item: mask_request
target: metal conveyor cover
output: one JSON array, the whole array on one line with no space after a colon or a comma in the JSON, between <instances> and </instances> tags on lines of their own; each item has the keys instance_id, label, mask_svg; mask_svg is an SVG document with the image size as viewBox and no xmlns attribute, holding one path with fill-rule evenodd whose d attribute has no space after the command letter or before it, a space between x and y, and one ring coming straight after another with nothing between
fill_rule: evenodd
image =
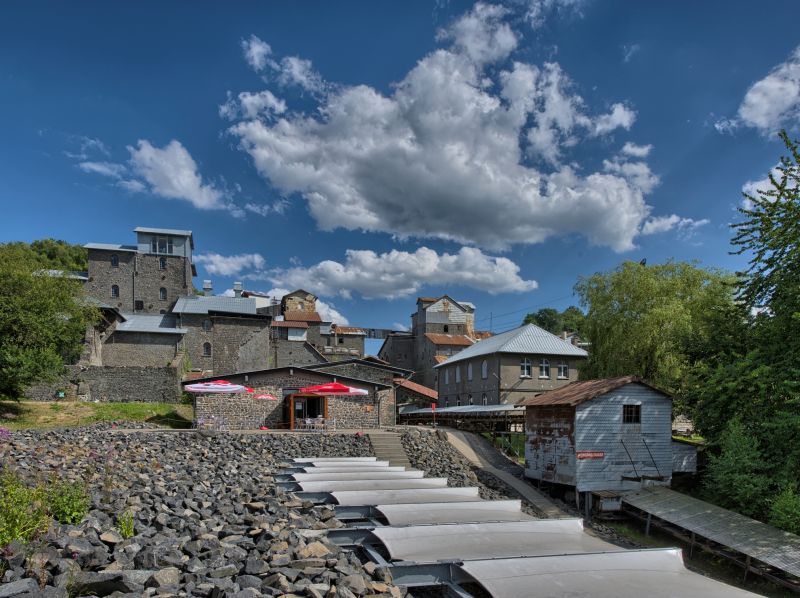
<instances>
[{"instance_id":1,"label":"metal conveyor cover","mask_svg":"<svg viewBox=\"0 0 800 598\"><path fill-rule=\"evenodd\" d=\"M385 472L375 471L363 472L359 471L351 472L320 472L296 473L290 474L296 482L304 481L337 481L360 480L368 479L373 480L396 479L418 479L423 477L424 472L419 470L409 470L405 471L391 471Z\"/></svg>"},{"instance_id":2,"label":"metal conveyor cover","mask_svg":"<svg viewBox=\"0 0 800 598\"><path fill-rule=\"evenodd\" d=\"M513 521L533 520L534 518L521 512L521 500L497 500L495 501L483 501L452 503L448 502L424 504L403 504L379 505L375 508L384 515L391 526L420 524Z\"/></svg>"},{"instance_id":3,"label":"metal conveyor cover","mask_svg":"<svg viewBox=\"0 0 800 598\"><path fill-rule=\"evenodd\" d=\"M293 462L310 462L315 461L338 462L373 462L377 460L377 457L371 457L305 457L293 458Z\"/></svg>"},{"instance_id":4,"label":"metal conveyor cover","mask_svg":"<svg viewBox=\"0 0 800 598\"><path fill-rule=\"evenodd\" d=\"M377 527L371 531L385 546L392 559L425 562L454 559L500 558L593 552L617 549L614 546L585 533L580 519L561 519L557 520L538 520L511 522L426 525L402 527Z\"/></svg>"},{"instance_id":5,"label":"metal conveyor cover","mask_svg":"<svg viewBox=\"0 0 800 598\"><path fill-rule=\"evenodd\" d=\"M399 479L377 480L368 479L343 481L303 481L298 483L302 491L309 492L331 492L343 490L379 490L402 489L445 488L447 484L447 478L422 478L418 479Z\"/></svg>"},{"instance_id":6,"label":"metal conveyor cover","mask_svg":"<svg viewBox=\"0 0 800 598\"><path fill-rule=\"evenodd\" d=\"M418 504L448 502L473 502L479 500L479 489L475 487L448 487L442 488L391 490L357 491L335 491L330 494L337 504L351 506L356 505L361 506L397 504Z\"/></svg>"},{"instance_id":7,"label":"metal conveyor cover","mask_svg":"<svg viewBox=\"0 0 800 598\"><path fill-rule=\"evenodd\" d=\"M679 549L655 549L560 556L466 561L459 567L474 578L495 598L565 598L672 598L676 597L733 598L752 597L756 595L689 571L684 566Z\"/></svg>"}]
</instances>

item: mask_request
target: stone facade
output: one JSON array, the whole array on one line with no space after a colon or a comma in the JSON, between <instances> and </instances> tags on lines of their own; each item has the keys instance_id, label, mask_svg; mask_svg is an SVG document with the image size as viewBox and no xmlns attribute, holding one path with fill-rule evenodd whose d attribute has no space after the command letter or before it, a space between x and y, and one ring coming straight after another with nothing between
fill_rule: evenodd
<instances>
[{"instance_id":1,"label":"stone facade","mask_svg":"<svg viewBox=\"0 0 800 598\"><path fill-rule=\"evenodd\" d=\"M85 286L87 294L126 313L167 313L179 296L192 295L192 273L190 261L185 257L174 255L145 254L132 252L89 248L88 253L88 280ZM112 288L115 284L119 290L119 297L112 297ZM117 266L113 265L112 257L117 259ZM162 300L161 288L166 292ZM162 269L162 257L166 267ZM137 301L142 303L137 307Z\"/></svg>"},{"instance_id":2,"label":"stone facade","mask_svg":"<svg viewBox=\"0 0 800 598\"><path fill-rule=\"evenodd\" d=\"M268 368L279 368L293 365L302 366L323 363L325 360L315 349L311 344L305 341L298 341L283 339L276 339L272 338L267 365Z\"/></svg>"},{"instance_id":3,"label":"stone facade","mask_svg":"<svg viewBox=\"0 0 800 598\"><path fill-rule=\"evenodd\" d=\"M263 368L267 367L270 348L268 318L260 316L231 316L212 314L185 314L179 316L178 325L187 330L182 345L192 367L220 375ZM205 343L210 343L210 355L206 354Z\"/></svg>"},{"instance_id":4,"label":"stone facade","mask_svg":"<svg viewBox=\"0 0 800 598\"><path fill-rule=\"evenodd\" d=\"M181 341L181 335L114 331L102 345L101 363L106 366L121 367L133 365L152 367L163 367L171 364L179 354L179 348Z\"/></svg>"},{"instance_id":5,"label":"stone facade","mask_svg":"<svg viewBox=\"0 0 800 598\"><path fill-rule=\"evenodd\" d=\"M32 386L26 390L25 399L37 401L49 401L57 399L59 391L64 393L64 398L86 401L115 402L155 402L178 403L181 397L180 372L177 367L151 367L141 366L121 367L99 366L69 366L66 373L54 382Z\"/></svg>"}]
</instances>

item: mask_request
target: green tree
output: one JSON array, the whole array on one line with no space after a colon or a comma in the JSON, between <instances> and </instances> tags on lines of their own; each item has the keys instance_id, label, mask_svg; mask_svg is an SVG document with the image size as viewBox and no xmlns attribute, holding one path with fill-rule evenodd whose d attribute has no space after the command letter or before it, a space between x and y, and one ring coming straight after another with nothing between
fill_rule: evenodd
<instances>
[{"instance_id":1,"label":"green tree","mask_svg":"<svg viewBox=\"0 0 800 598\"><path fill-rule=\"evenodd\" d=\"M0 396L18 399L26 386L34 382L54 379L63 369L64 363L76 360L80 353L87 325L96 316L95 311L84 302L80 283L65 277L45 275L40 270L49 265L37 258L26 244L14 243L0 246Z\"/></svg>"},{"instance_id":2,"label":"green tree","mask_svg":"<svg viewBox=\"0 0 800 598\"><path fill-rule=\"evenodd\" d=\"M588 363L581 373L584 378L638 375L673 393L680 394L686 382L688 372L701 348L711 346L720 315L734 310L733 277L720 271L703 269L693 264L670 261L660 265L647 266L627 260L614 270L579 279L575 289L587 311L583 328L591 347Z\"/></svg>"},{"instance_id":3,"label":"green tree","mask_svg":"<svg viewBox=\"0 0 800 598\"><path fill-rule=\"evenodd\" d=\"M795 534L800 534L800 497L793 486L788 486L779 493L772 503L770 510L769 522L775 526Z\"/></svg>"},{"instance_id":4,"label":"green tree","mask_svg":"<svg viewBox=\"0 0 800 598\"><path fill-rule=\"evenodd\" d=\"M565 331L581 334L585 317L582 311L577 306L571 306L560 312L553 308L543 308L535 312L527 314L523 320L523 324L534 324L554 334L558 335Z\"/></svg>"}]
</instances>

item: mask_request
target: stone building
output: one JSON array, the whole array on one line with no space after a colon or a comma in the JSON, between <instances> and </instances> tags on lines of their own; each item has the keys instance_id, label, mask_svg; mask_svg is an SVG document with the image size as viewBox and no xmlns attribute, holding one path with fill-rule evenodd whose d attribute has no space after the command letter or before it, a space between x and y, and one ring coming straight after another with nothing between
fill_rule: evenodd
<instances>
[{"instance_id":1,"label":"stone building","mask_svg":"<svg viewBox=\"0 0 800 598\"><path fill-rule=\"evenodd\" d=\"M522 400L565 385L578 379L578 371L588 356L586 351L532 324L528 324L481 341L459 352L435 366L438 374L437 389L441 406L482 405L507 403L516 404Z\"/></svg>"},{"instance_id":2,"label":"stone building","mask_svg":"<svg viewBox=\"0 0 800 598\"><path fill-rule=\"evenodd\" d=\"M246 385L253 388L255 392L230 395L196 395L195 400L195 420L202 422L215 421L230 429L256 429L263 426L273 429L290 429L297 420L321 416L338 429L365 429L391 425L395 424L395 399L392 384L349 377L336 372L320 371L308 368L291 366L279 368L239 373L225 377L232 383ZM302 387L337 382L367 391L368 395L348 396L311 396L298 394ZM256 398L264 393L274 398Z\"/></svg>"},{"instance_id":3,"label":"stone building","mask_svg":"<svg viewBox=\"0 0 800 598\"><path fill-rule=\"evenodd\" d=\"M84 245L88 252L88 278L84 286L88 295L125 313L167 313L178 298L193 294L192 278L197 274L192 260L193 240L192 231L138 227L133 230L137 235L137 245L90 243Z\"/></svg>"},{"instance_id":4,"label":"stone building","mask_svg":"<svg viewBox=\"0 0 800 598\"><path fill-rule=\"evenodd\" d=\"M416 382L432 388L436 388L436 373L435 366L466 348L472 346L477 340L490 336L487 332L475 330L475 308L472 303L456 301L446 295L438 298L428 297L417 298L417 311L411 315L411 327L409 332L394 332L386 337L378 355L382 359L396 366L414 370L412 379Z\"/></svg>"}]
</instances>

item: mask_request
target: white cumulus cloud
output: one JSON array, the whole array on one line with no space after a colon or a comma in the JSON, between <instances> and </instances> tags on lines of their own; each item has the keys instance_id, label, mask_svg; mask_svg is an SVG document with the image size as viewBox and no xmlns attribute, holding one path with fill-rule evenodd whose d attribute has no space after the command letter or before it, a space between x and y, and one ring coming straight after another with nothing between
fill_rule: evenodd
<instances>
[{"instance_id":1,"label":"white cumulus cloud","mask_svg":"<svg viewBox=\"0 0 800 598\"><path fill-rule=\"evenodd\" d=\"M582 17L581 9L586 0L527 0L527 8L525 16L532 28L537 29L543 26L548 17L556 13L567 14L571 13Z\"/></svg>"},{"instance_id":2,"label":"white cumulus cloud","mask_svg":"<svg viewBox=\"0 0 800 598\"><path fill-rule=\"evenodd\" d=\"M212 275L229 276L235 276L247 270L263 270L266 262L262 255L256 253L248 254L224 255L211 252L194 256L195 262L202 265L208 273Z\"/></svg>"},{"instance_id":3,"label":"white cumulus cloud","mask_svg":"<svg viewBox=\"0 0 800 598\"><path fill-rule=\"evenodd\" d=\"M281 114L286 111L286 104L284 100L278 98L268 90L264 90L256 93L246 92L239 93L235 100L230 92L228 92L228 99L219 109L220 115L224 117L232 120L240 116L245 118L252 119L262 116L271 117L275 115Z\"/></svg>"},{"instance_id":4,"label":"white cumulus cloud","mask_svg":"<svg viewBox=\"0 0 800 598\"><path fill-rule=\"evenodd\" d=\"M381 298L391 299L413 295L425 284L445 285L460 285L486 291L492 294L531 291L537 288L537 282L520 278L518 265L506 258L485 255L479 249L464 247L454 254L440 253L426 247L422 247L413 252L393 250L379 254L370 250L347 250L345 262L326 260L309 267L296 267L270 272L269 279L274 283L283 286L307 289L319 295L351 297L354 292L368 299Z\"/></svg>"},{"instance_id":5,"label":"white cumulus cloud","mask_svg":"<svg viewBox=\"0 0 800 598\"><path fill-rule=\"evenodd\" d=\"M677 215L673 214L674 215L651 218L645 222L642 228L642 235L650 235L662 233L677 229L683 238L688 238L696 229L709 223L709 219L694 220L690 218L683 218Z\"/></svg>"},{"instance_id":6,"label":"white cumulus cloud","mask_svg":"<svg viewBox=\"0 0 800 598\"><path fill-rule=\"evenodd\" d=\"M636 158L646 158L650 153L653 148L653 144L640 145L630 142L626 142L621 151L625 155Z\"/></svg>"},{"instance_id":7,"label":"white cumulus cloud","mask_svg":"<svg viewBox=\"0 0 800 598\"><path fill-rule=\"evenodd\" d=\"M270 45L254 35L251 35L249 39L241 41L241 46L246 62L256 71L261 71L265 69L269 62L272 51Z\"/></svg>"},{"instance_id":8,"label":"white cumulus cloud","mask_svg":"<svg viewBox=\"0 0 800 598\"><path fill-rule=\"evenodd\" d=\"M723 118L716 122L715 126L719 132L729 132L741 125L756 128L763 134L772 134L784 127L797 127L800 123L800 46L792 52L785 62L779 64L763 78L752 84L747 91L738 109L736 119Z\"/></svg>"},{"instance_id":9,"label":"white cumulus cloud","mask_svg":"<svg viewBox=\"0 0 800 598\"><path fill-rule=\"evenodd\" d=\"M612 103L609 113L592 114L558 63L539 65L511 61L518 40L513 30L503 19L507 9L480 3L439 35L450 44L423 57L386 95L367 85L330 85L318 99L318 106L307 113L287 111L271 120L244 117L228 129L250 156L258 172L285 195L299 194L307 201L310 214L322 230L347 229L386 232L400 237L437 238L496 249L518 244L538 243L556 235L582 235L592 243L621 251L630 250L652 208L644 200L653 180L611 169L584 172L580 166L561 160L576 144L613 131L631 129L636 113L623 102Z\"/></svg>"}]
</instances>

